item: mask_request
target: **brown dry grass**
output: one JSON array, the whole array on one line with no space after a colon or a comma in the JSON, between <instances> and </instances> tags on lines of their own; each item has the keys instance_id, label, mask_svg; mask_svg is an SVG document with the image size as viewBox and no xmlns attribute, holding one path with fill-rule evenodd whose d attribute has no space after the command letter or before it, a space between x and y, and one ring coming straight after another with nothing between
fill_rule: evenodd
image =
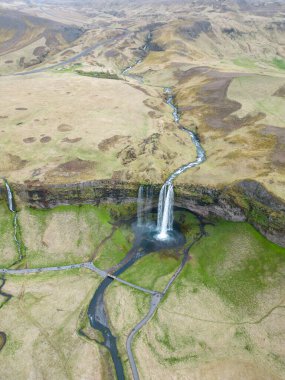
<instances>
[{"instance_id":1,"label":"brown dry grass","mask_svg":"<svg viewBox=\"0 0 285 380\"><path fill-rule=\"evenodd\" d=\"M32 378L43 379L47 378L54 379L71 379L75 378L94 379L101 379L103 369L99 350L97 346L77 336L77 325L80 312L86 307L99 280L93 273L83 271L79 273L68 273L52 275L35 276L20 278L9 278L5 287L6 291L14 296L1 310L0 329L7 334L7 342L0 355L1 370L0 377L7 379L23 379Z\"/></svg>"},{"instance_id":2,"label":"brown dry grass","mask_svg":"<svg viewBox=\"0 0 285 380\"><path fill-rule=\"evenodd\" d=\"M191 291L195 284L182 282L179 292L172 291L160 307L155 317L143 330L136 340L135 347L135 355L139 366L140 374L143 379L208 379L214 380L229 379L240 380L245 378L254 380L263 379L282 379L282 364L276 365L273 356L267 355L271 350L279 353L280 357L284 357L284 352L281 335L284 331L281 309L273 311L269 316L260 322L249 324L240 324L241 321L235 310L231 309L222 299L208 289L199 287L198 293ZM280 292L276 289L261 295L256 320L269 310L270 306L280 302ZM143 364L147 362L147 367Z\"/></svg>"},{"instance_id":3,"label":"brown dry grass","mask_svg":"<svg viewBox=\"0 0 285 380\"><path fill-rule=\"evenodd\" d=\"M173 170L185 162L185 157L190 160L194 154L192 145L184 143L185 135L171 124L170 108L163 103L161 90L149 88L145 91L138 86L134 87L123 81L117 81L89 78L67 73L68 74L41 74L28 77L1 78L4 89L6 85L5 96L1 97L1 107L5 112L2 125L2 167L0 171L12 181L22 182L29 179L38 179L53 183L60 182L72 182L80 180L112 178L114 172L122 171L122 179L141 179L158 181L168 175L169 170ZM24 163L21 168L5 164L8 155L17 151L18 160ZM75 170L71 162L82 162L81 167ZM114 136L122 137L113 144ZM135 155L129 153L130 147L134 148ZM145 178L140 175L145 171ZM68 129L61 126L67 125Z\"/></svg>"}]
</instances>

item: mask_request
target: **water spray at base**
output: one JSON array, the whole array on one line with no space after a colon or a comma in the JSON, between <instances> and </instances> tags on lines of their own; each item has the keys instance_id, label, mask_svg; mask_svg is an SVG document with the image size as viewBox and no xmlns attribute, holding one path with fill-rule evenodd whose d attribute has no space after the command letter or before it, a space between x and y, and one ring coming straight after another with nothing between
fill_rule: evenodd
<instances>
[{"instance_id":1,"label":"water spray at base","mask_svg":"<svg viewBox=\"0 0 285 380\"><path fill-rule=\"evenodd\" d=\"M159 197L158 207L157 222L157 229L160 233L156 237L161 240L164 240L168 238L168 232L173 230L173 215L174 193L173 186L172 182L166 182L163 186L160 192Z\"/></svg>"}]
</instances>

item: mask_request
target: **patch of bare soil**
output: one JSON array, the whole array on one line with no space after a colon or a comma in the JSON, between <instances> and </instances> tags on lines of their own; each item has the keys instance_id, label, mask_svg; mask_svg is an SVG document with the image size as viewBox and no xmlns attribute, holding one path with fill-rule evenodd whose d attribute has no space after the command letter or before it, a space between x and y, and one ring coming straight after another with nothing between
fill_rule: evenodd
<instances>
[{"instance_id":1,"label":"patch of bare soil","mask_svg":"<svg viewBox=\"0 0 285 380\"><path fill-rule=\"evenodd\" d=\"M37 57L36 62L39 63L43 62L44 59L48 54L50 50L45 46L39 46L35 48L33 52L33 55ZM35 60L30 60L33 61Z\"/></svg>"},{"instance_id":2,"label":"patch of bare soil","mask_svg":"<svg viewBox=\"0 0 285 380\"><path fill-rule=\"evenodd\" d=\"M115 135L110 138L105 139L101 141L98 145L98 148L102 151L107 151L110 149L115 147L116 145L117 144L124 140L126 140L131 136Z\"/></svg>"},{"instance_id":3,"label":"patch of bare soil","mask_svg":"<svg viewBox=\"0 0 285 380\"><path fill-rule=\"evenodd\" d=\"M152 98L147 98L149 99L145 99L143 102L145 105L155 111L160 111L161 109L159 107Z\"/></svg>"},{"instance_id":4,"label":"patch of bare soil","mask_svg":"<svg viewBox=\"0 0 285 380\"><path fill-rule=\"evenodd\" d=\"M70 125L66 124L60 124L57 128L58 131L63 132L72 131L73 129L74 128Z\"/></svg>"},{"instance_id":5,"label":"patch of bare soil","mask_svg":"<svg viewBox=\"0 0 285 380\"><path fill-rule=\"evenodd\" d=\"M29 138L24 138L23 141L25 143L32 143L36 141L36 138L34 137L27 137Z\"/></svg>"},{"instance_id":6,"label":"patch of bare soil","mask_svg":"<svg viewBox=\"0 0 285 380\"><path fill-rule=\"evenodd\" d=\"M281 86L273 95L274 96L281 97L285 97L285 85Z\"/></svg>"},{"instance_id":7,"label":"patch of bare soil","mask_svg":"<svg viewBox=\"0 0 285 380\"><path fill-rule=\"evenodd\" d=\"M71 139L70 140L67 136L67 138L65 138L61 141L63 142L70 143L75 143L80 141L81 140L83 139L80 137L75 138Z\"/></svg>"},{"instance_id":8,"label":"patch of bare soil","mask_svg":"<svg viewBox=\"0 0 285 380\"><path fill-rule=\"evenodd\" d=\"M189 40L194 40L198 38L202 33L210 33L210 35L213 31L211 23L207 20L199 20L201 21L196 21L191 24L193 25L187 26L183 26L179 28L178 33L185 38Z\"/></svg>"},{"instance_id":9,"label":"patch of bare soil","mask_svg":"<svg viewBox=\"0 0 285 380\"><path fill-rule=\"evenodd\" d=\"M159 145L160 135L159 133L155 133L150 136L142 141L136 148L131 145L127 145L123 150L118 153L117 157L121 159L123 164L126 165L134 161L138 158L138 156L148 155L152 155L159 150L158 145ZM162 151L161 155L165 154Z\"/></svg>"},{"instance_id":10,"label":"patch of bare soil","mask_svg":"<svg viewBox=\"0 0 285 380\"><path fill-rule=\"evenodd\" d=\"M25 167L28 162L27 160L22 160L19 156L11 154L8 153L6 157L5 162L2 163L2 168L0 168L4 171L17 170L19 170Z\"/></svg>"},{"instance_id":11,"label":"patch of bare soil","mask_svg":"<svg viewBox=\"0 0 285 380\"><path fill-rule=\"evenodd\" d=\"M207 124L211 127L216 128L235 129L237 122L237 118L234 118L235 122L232 124L228 118L232 113L237 111L241 108L241 104L235 101L230 100L227 98L227 94L228 88L233 78L217 78L211 80L199 90L199 100L204 102L206 104L210 105L211 108L206 119Z\"/></svg>"},{"instance_id":12,"label":"patch of bare soil","mask_svg":"<svg viewBox=\"0 0 285 380\"><path fill-rule=\"evenodd\" d=\"M40 141L42 143L47 143L51 141L51 137L49 136L45 136L41 138Z\"/></svg>"},{"instance_id":13,"label":"patch of bare soil","mask_svg":"<svg viewBox=\"0 0 285 380\"><path fill-rule=\"evenodd\" d=\"M266 117L264 113L260 112L253 115L249 114L242 118L239 118L232 114L241 108L241 104L236 101L228 99L227 95L228 89L233 79L240 75L237 73L228 73L212 70L207 67L198 67L196 68L192 68L186 71L177 71L176 76L179 81L179 84L183 85L193 78L202 76L204 78L204 82L198 90L197 93L197 100L199 102L207 107L205 114L205 121L209 127L217 129L222 129L229 132L248 125L252 125ZM188 110L185 106L182 111L190 111L197 107L190 106Z\"/></svg>"},{"instance_id":14,"label":"patch of bare soil","mask_svg":"<svg viewBox=\"0 0 285 380\"><path fill-rule=\"evenodd\" d=\"M46 46L41 47L40 55L36 54L34 55L43 58L47 55L46 52L50 50L56 51L63 46L74 41L84 33L84 29L74 26L68 26L56 21L49 20L45 18L30 15L14 10L3 9L0 13L0 23L3 31L13 31L12 35L8 40L1 44L0 51L2 53L10 51L14 51L30 44L34 42L42 37L46 38Z\"/></svg>"},{"instance_id":15,"label":"patch of bare soil","mask_svg":"<svg viewBox=\"0 0 285 380\"><path fill-rule=\"evenodd\" d=\"M96 163L94 161L82 160L77 158L71 161L58 165L55 169L55 171L60 172L80 172L92 169L96 166Z\"/></svg>"},{"instance_id":16,"label":"patch of bare soil","mask_svg":"<svg viewBox=\"0 0 285 380\"><path fill-rule=\"evenodd\" d=\"M285 162L285 128L283 128L272 126L266 126L264 130L263 129L263 134L276 136L276 139L275 148L272 155L272 162L276 165L284 168Z\"/></svg>"},{"instance_id":17,"label":"patch of bare soil","mask_svg":"<svg viewBox=\"0 0 285 380\"><path fill-rule=\"evenodd\" d=\"M110 58L118 57L120 54L117 50L113 49L109 50L105 52L105 57Z\"/></svg>"},{"instance_id":18,"label":"patch of bare soil","mask_svg":"<svg viewBox=\"0 0 285 380\"><path fill-rule=\"evenodd\" d=\"M112 177L112 179L118 181L122 181L124 173L122 170L117 170L119 171L114 171Z\"/></svg>"},{"instance_id":19,"label":"patch of bare soil","mask_svg":"<svg viewBox=\"0 0 285 380\"><path fill-rule=\"evenodd\" d=\"M142 92L148 96L151 96L147 90L143 88L138 85L134 84L130 84L130 86Z\"/></svg>"},{"instance_id":20,"label":"patch of bare soil","mask_svg":"<svg viewBox=\"0 0 285 380\"><path fill-rule=\"evenodd\" d=\"M153 119L157 119L161 117L162 116L161 113L158 113L154 111L149 111L148 113L149 117Z\"/></svg>"}]
</instances>

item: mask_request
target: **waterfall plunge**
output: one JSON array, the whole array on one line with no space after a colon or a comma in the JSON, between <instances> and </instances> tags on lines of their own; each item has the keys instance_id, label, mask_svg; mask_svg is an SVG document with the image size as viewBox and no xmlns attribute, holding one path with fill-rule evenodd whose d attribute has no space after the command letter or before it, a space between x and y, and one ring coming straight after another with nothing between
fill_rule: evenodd
<instances>
[{"instance_id":1,"label":"waterfall plunge","mask_svg":"<svg viewBox=\"0 0 285 380\"><path fill-rule=\"evenodd\" d=\"M140 228L143 224L143 220L144 204L144 187L142 186L139 187L137 202L137 224Z\"/></svg>"},{"instance_id":2,"label":"waterfall plunge","mask_svg":"<svg viewBox=\"0 0 285 380\"><path fill-rule=\"evenodd\" d=\"M158 239L163 240L167 239L169 231L173 230L173 213L174 193L173 186L172 182L166 182L163 186L160 192L159 197L158 209L157 226L159 233L157 236Z\"/></svg>"},{"instance_id":3,"label":"waterfall plunge","mask_svg":"<svg viewBox=\"0 0 285 380\"><path fill-rule=\"evenodd\" d=\"M9 184L5 178L3 178L3 180L5 184L7 195L8 206L9 210L13 213L14 236L14 240L17 246L17 248L19 256L19 260L22 260L23 256L21 242L19 239L19 231L18 218L17 211L16 209L12 191L9 185Z\"/></svg>"},{"instance_id":4,"label":"waterfall plunge","mask_svg":"<svg viewBox=\"0 0 285 380\"><path fill-rule=\"evenodd\" d=\"M15 212L14 207L13 201L13 197L12 192L8 183L4 178L4 182L6 187L8 203L9 210L12 212Z\"/></svg>"}]
</instances>

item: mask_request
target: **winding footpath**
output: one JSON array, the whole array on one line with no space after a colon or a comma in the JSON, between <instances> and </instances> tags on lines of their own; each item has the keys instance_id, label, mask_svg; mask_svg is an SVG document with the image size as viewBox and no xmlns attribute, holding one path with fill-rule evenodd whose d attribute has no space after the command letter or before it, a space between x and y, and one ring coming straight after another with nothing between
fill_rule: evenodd
<instances>
[{"instance_id":1,"label":"winding footpath","mask_svg":"<svg viewBox=\"0 0 285 380\"><path fill-rule=\"evenodd\" d=\"M144 288L131 283L100 269L93 264L93 262L85 262L87 263L73 264L64 266L46 267L37 268L13 269L0 269L0 274L7 275L5 274L12 275L25 275L41 273L61 271L65 271L74 269L85 268L90 270L96 273L100 276L104 278L108 277L109 278L117 281L125 285L148 294L154 295L161 294L155 291Z\"/></svg>"},{"instance_id":2,"label":"winding footpath","mask_svg":"<svg viewBox=\"0 0 285 380\"><path fill-rule=\"evenodd\" d=\"M43 72L63 66L72 63L76 61L82 57L88 56L90 54L95 50L100 47L110 43L114 42L127 34L127 32L125 32L114 37L98 42L95 44L85 49L79 53L65 60L51 65L38 68L13 74L13 75L18 76L24 76Z\"/></svg>"}]
</instances>

